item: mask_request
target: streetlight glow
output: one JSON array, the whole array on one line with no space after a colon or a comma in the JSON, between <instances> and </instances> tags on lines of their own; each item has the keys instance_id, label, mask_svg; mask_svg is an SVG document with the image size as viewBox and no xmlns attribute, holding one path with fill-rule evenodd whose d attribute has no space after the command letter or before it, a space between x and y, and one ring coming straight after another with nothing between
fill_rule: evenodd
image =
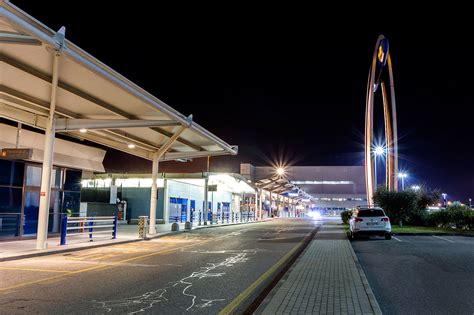
<instances>
[{"instance_id":1,"label":"streetlight glow","mask_svg":"<svg viewBox=\"0 0 474 315\"><path fill-rule=\"evenodd\" d=\"M279 176L283 176L285 173L285 169L282 167L278 167L276 171L276 172Z\"/></svg>"},{"instance_id":2,"label":"streetlight glow","mask_svg":"<svg viewBox=\"0 0 474 315\"><path fill-rule=\"evenodd\" d=\"M383 146L377 145L374 149L373 151L374 155L374 186L376 190L377 188L377 157L385 154L385 150Z\"/></svg>"},{"instance_id":3,"label":"streetlight glow","mask_svg":"<svg viewBox=\"0 0 474 315\"><path fill-rule=\"evenodd\" d=\"M398 175L399 178L401 178L402 190L406 189L404 188L405 186L404 187L405 178L409 177L408 176L408 174L403 172L400 172Z\"/></svg>"},{"instance_id":4,"label":"streetlight glow","mask_svg":"<svg viewBox=\"0 0 474 315\"><path fill-rule=\"evenodd\" d=\"M383 155L385 152L384 148L381 146L376 146L374 150L375 155L378 156Z\"/></svg>"}]
</instances>

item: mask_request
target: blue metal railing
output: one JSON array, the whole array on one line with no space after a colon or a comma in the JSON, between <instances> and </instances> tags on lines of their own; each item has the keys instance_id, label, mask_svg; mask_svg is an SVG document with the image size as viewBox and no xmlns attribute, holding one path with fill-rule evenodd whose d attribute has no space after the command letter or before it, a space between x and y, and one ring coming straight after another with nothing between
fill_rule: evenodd
<instances>
[{"instance_id":1,"label":"blue metal railing","mask_svg":"<svg viewBox=\"0 0 474 315\"><path fill-rule=\"evenodd\" d=\"M21 214L17 213L0 213L0 236L12 236L16 237L20 235L20 230L22 222L21 218Z\"/></svg>"},{"instance_id":2,"label":"blue metal railing","mask_svg":"<svg viewBox=\"0 0 474 315\"><path fill-rule=\"evenodd\" d=\"M93 239L93 235L102 234L112 234L112 239L115 239L117 235L117 216L108 216L86 217L69 217L63 214L61 228L60 245L66 245L67 237L82 235L89 235L89 240L92 241ZM75 231L72 233L68 232L70 231Z\"/></svg>"}]
</instances>

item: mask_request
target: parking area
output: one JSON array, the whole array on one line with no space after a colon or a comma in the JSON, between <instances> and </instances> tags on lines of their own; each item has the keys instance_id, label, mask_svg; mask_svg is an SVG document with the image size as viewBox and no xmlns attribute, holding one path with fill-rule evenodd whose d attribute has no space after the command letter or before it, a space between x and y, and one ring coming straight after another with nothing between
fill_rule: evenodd
<instances>
[{"instance_id":1,"label":"parking area","mask_svg":"<svg viewBox=\"0 0 474 315\"><path fill-rule=\"evenodd\" d=\"M474 314L474 300L471 295L474 290L474 237L456 236L436 236L432 235L420 236L399 236L395 235L392 240L385 240L377 237L363 238L353 241L352 245L384 314Z\"/></svg>"}]
</instances>

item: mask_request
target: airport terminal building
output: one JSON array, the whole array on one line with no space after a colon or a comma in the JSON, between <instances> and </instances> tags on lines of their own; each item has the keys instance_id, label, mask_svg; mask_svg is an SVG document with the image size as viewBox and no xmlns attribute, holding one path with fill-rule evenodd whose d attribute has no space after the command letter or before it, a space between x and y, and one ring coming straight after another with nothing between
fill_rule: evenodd
<instances>
[{"instance_id":1,"label":"airport terminal building","mask_svg":"<svg viewBox=\"0 0 474 315\"><path fill-rule=\"evenodd\" d=\"M364 172L364 166L287 166L283 177L311 196L311 207L316 210L331 211L337 211L367 204L367 200L365 191ZM257 181L264 178L268 178L275 175L275 167L263 166L254 166L250 164L241 164L241 175L252 181Z\"/></svg>"}]
</instances>

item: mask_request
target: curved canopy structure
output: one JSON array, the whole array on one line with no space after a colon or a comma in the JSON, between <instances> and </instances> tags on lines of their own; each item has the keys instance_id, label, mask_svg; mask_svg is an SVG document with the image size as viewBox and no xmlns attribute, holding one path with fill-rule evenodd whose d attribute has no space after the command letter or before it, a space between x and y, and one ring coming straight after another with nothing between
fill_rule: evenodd
<instances>
[{"instance_id":1,"label":"curved canopy structure","mask_svg":"<svg viewBox=\"0 0 474 315\"><path fill-rule=\"evenodd\" d=\"M7 1L0 0L0 116L42 129L46 128L51 99L51 90L53 79L53 50L60 52L61 56L58 67L58 78L55 113L56 117L56 132L64 133L77 138L84 139L144 158L152 160L155 152L161 148L183 125L187 127L165 153L161 155L160 160L170 160L202 157L227 154L237 154L237 147L229 145L193 121L191 117L183 115L127 79L66 39L64 29L58 32L52 30ZM88 129L84 134L80 129Z\"/></svg>"}]
</instances>

